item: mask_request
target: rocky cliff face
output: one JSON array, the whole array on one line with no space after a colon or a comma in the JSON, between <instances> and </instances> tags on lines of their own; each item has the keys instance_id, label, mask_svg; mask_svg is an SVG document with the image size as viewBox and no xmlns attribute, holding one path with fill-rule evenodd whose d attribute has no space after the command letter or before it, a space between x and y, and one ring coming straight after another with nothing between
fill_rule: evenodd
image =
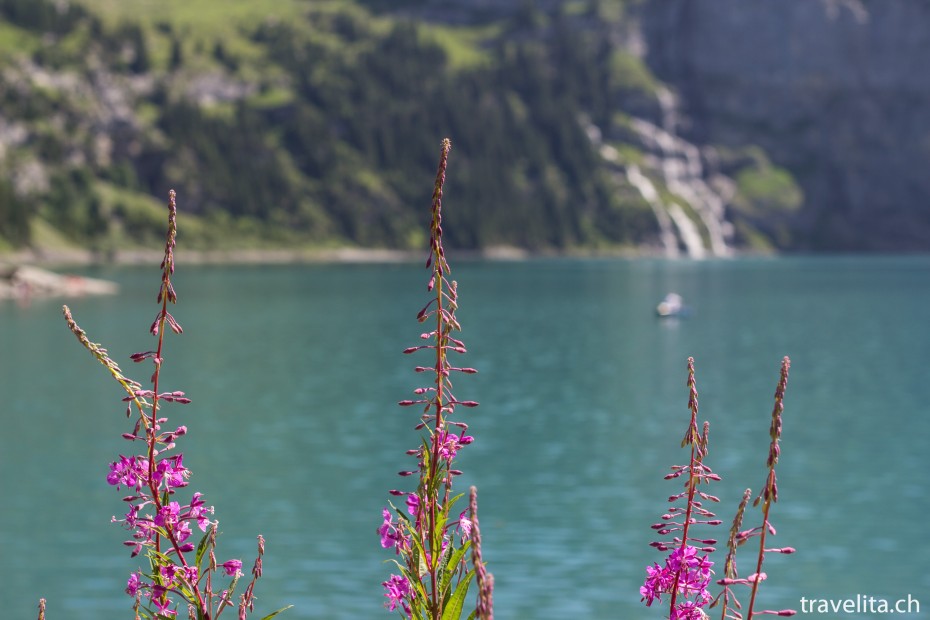
<instances>
[{"instance_id":1,"label":"rocky cliff face","mask_svg":"<svg viewBox=\"0 0 930 620\"><path fill-rule=\"evenodd\" d=\"M685 115L691 122L681 131L695 142L726 147L760 146L779 165L789 169L804 189L804 204L791 223L793 248L834 250L865 249L881 251L930 250L930 2L907 0L651 0L638 6L646 47L645 59L656 74L678 91Z\"/></svg>"}]
</instances>

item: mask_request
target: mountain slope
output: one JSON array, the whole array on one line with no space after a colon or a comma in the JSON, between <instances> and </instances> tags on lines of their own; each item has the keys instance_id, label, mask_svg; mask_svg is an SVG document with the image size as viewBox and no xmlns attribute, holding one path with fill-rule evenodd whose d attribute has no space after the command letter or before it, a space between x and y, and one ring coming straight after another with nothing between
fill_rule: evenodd
<instances>
[{"instance_id":1,"label":"mountain slope","mask_svg":"<svg viewBox=\"0 0 930 620\"><path fill-rule=\"evenodd\" d=\"M188 247L347 245L405 248L422 246L422 224L439 140L448 135L454 144L447 187L449 245L468 249L505 245L544 251L622 250L645 246L668 253L712 251L714 235L724 234L726 247L789 247L793 241L787 222L803 197L789 172L748 142L719 148L687 141L677 102L636 55L635 4L612 0L541 3L461 3L457 12L444 11L441 2L180 0L157 2L0 0L0 104L0 139L0 244L18 248L37 244L36 230L57 229L73 243L103 251L156 243L161 233L156 206L173 187L189 220ZM646 193L628 177L634 165L654 190ZM695 202L692 185L717 197L705 204Z\"/></svg>"}]
</instances>

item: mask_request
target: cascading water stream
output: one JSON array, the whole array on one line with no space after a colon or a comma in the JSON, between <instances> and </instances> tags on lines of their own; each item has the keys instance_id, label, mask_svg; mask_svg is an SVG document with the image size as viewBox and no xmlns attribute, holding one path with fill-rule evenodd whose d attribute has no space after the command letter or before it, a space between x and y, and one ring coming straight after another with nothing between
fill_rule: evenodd
<instances>
[{"instance_id":1,"label":"cascading water stream","mask_svg":"<svg viewBox=\"0 0 930 620\"><path fill-rule=\"evenodd\" d=\"M630 184L636 188L651 207L658 221L660 230L660 237L667 257L672 258L679 256L679 243L673 225L673 218L662 201L652 181L648 179L634 163L626 167L626 177ZM685 242L690 256L692 250ZM699 245L703 248L698 235Z\"/></svg>"},{"instance_id":2,"label":"cascading water stream","mask_svg":"<svg viewBox=\"0 0 930 620\"><path fill-rule=\"evenodd\" d=\"M675 230L676 225L667 208L651 180L641 172L639 166L632 164L623 165L618 150L612 146L603 143L601 129L587 121L585 127L588 136L594 145L598 147L601 157L612 165L612 173L615 178L619 178L622 169L628 183L636 188L651 207L659 225L659 235L666 257L675 258L679 256L680 250L679 238ZM691 256L692 250L685 239L692 239L682 234L683 241ZM702 253L703 246L698 235L698 244Z\"/></svg>"},{"instance_id":3,"label":"cascading water stream","mask_svg":"<svg viewBox=\"0 0 930 620\"><path fill-rule=\"evenodd\" d=\"M612 166L614 175L623 174L627 183L636 188L653 210L659 226L659 237L666 257L678 257L683 248L689 258L700 259L708 256L730 256L733 252L727 241L732 235L732 226L726 218L725 210L726 200L704 180L705 172L698 147L674 134L678 125L677 104L674 95L667 88L660 88L657 93L664 127L660 127L643 119L633 118L630 124L648 150L647 164L654 174L658 174L668 190L678 198L687 203L698 219L691 218L679 202L664 200L652 179L636 164L624 162L616 148L604 142L601 130L587 119L581 120L589 139L597 147L602 158Z\"/></svg>"},{"instance_id":4,"label":"cascading water stream","mask_svg":"<svg viewBox=\"0 0 930 620\"><path fill-rule=\"evenodd\" d=\"M726 200L706 182L704 168L698 147L676 135L678 123L677 102L673 93L665 88L659 88L656 93L662 112L663 128L638 117L632 121L633 128L658 160L657 165L668 190L688 203L703 225L709 244L706 249L702 238L699 246L693 242L693 234L698 232L696 224L677 203L667 207L669 217L674 221L691 258L702 258L708 249L713 256L731 256L732 250L726 240L732 236L732 224L726 219L725 208Z\"/></svg>"}]
</instances>

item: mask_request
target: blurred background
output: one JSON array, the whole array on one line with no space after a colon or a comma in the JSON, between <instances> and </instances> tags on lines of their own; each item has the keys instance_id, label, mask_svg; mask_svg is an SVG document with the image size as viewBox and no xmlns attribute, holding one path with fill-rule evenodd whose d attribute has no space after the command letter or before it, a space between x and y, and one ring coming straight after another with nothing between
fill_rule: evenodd
<instances>
[{"instance_id":1,"label":"blurred background","mask_svg":"<svg viewBox=\"0 0 930 620\"><path fill-rule=\"evenodd\" d=\"M452 140L444 203L444 238L460 288L465 362L481 372L456 381L457 395L483 404L463 414L477 442L460 453L460 491L477 484L486 558L495 577L498 618L660 618L638 600L646 564L664 560L648 546L653 524L679 486L661 477L686 456L678 447L687 423L686 359L695 356L702 419L711 421L710 466L719 473L720 517L728 524L743 490L763 483L772 400L782 356L792 356L775 522L778 545L798 547L796 556L771 558L762 600L766 608L801 608L800 598L926 597L928 544L914 523L930 509L923 464L930 429L924 368L930 303L930 80L930 10L906 0L273 0L0 0L0 494L0 592L9 618L34 617L38 597L49 599L49 618L127 618L126 577L141 565L122 544L127 533L108 521L125 509L105 479L108 464L129 450L119 388L67 331L59 309L67 301L80 324L137 380L150 374L127 357L150 347L169 188L179 193L178 317L186 334L169 339L165 380L195 401L166 413L191 430L177 445L221 524L219 560L238 557L249 567L259 532L267 538L266 574L257 587L260 612L294 603L286 618L384 618L382 587L392 568L374 530L417 437L411 412L394 405L421 384L402 350L418 342L429 204L441 138ZM682 315L658 319L656 305L671 292L682 296ZM64 281L20 269L31 262L73 275ZM91 296L88 277L117 285L119 293Z\"/></svg>"},{"instance_id":2,"label":"blurred background","mask_svg":"<svg viewBox=\"0 0 930 620\"><path fill-rule=\"evenodd\" d=\"M0 242L4 248L50 253L87 248L105 257L127 249L157 246L162 236L160 205L172 187L188 217L188 248L353 246L410 249L422 247L423 174L434 167L440 138L452 138L456 170L447 188L460 202L448 215L448 242L455 247L485 250L506 247L535 251L627 251L648 248L670 255L726 255L738 250L927 251L930 179L924 172L930 148L929 83L922 70L930 56L926 11L920 2L855 0L715 1L555 0L231 0L1 0L0 5Z\"/></svg>"}]
</instances>

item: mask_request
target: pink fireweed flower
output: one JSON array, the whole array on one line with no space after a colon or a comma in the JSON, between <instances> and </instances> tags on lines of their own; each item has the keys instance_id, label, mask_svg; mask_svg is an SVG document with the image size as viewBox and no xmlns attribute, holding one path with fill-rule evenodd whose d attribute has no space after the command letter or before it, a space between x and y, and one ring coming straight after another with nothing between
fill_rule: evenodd
<instances>
[{"instance_id":1,"label":"pink fireweed flower","mask_svg":"<svg viewBox=\"0 0 930 620\"><path fill-rule=\"evenodd\" d=\"M165 616L176 616L176 610L168 609L168 608L172 603L171 599L168 597L169 589L161 585L152 585L152 588L150 594L150 599L158 614Z\"/></svg>"},{"instance_id":2,"label":"pink fireweed flower","mask_svg":"<svg viewBox=\"0 0 930 620\"><path fill-rule=\"evenodd\" d=\"M471 536L473 522L466 516L467 510L466 510L459 514L459 523L458 528L461 533L463 540L468 540Z\"/></svg>"},{"instance_id":3,"label":"pink fireweed flower","mask_svg":"<svg viewBox=\"0 0 930 620\"><path fill-rule=\"evenodd\" d=\"M175 456L161 461L156 465L156 469L153 477L156 483L160 484L164 482L166 488L179 488L187 485L187 479L190 475L190 471L182 466L183 455L179 454Z\"/></svg>"},{"instance_id":4,"label":"pink fireweed flower","mask_svg":"<svg viewBox=\"0 0 930 620\"><path fill-rule=\"evenodd\" d=\"M407 509L408 513L413 516L417 516L418 511L420 503L420 499L418 495L413 493L409 493L406 500Z\"/></svg>"},{"instance_id":5,"label":"pink fireweed flower","mask_svg":"<svg viewBox=\"0 0 930 620\"><path fill-rule=\"evenodd\" d=\"M165 581L167 585L171 585L174 580L177 573L181 572L181 568L174 564L171 564L160 567L160 572Z\"/></svg>"},{"instance_id":6,"label":"pink fireweed flower","mask_svg":"<svg viewBox=\"0 0 930 620\"><path fill-rule=\"evenodd\" d=\"M700 604L693 601L687 601L677 605L670 615L670 620L706 620L707 616L701 608Z\"/></svg>"},{"instance_id":7,"label":"pink fireweed flower","mask_svg":"<svg viewBox=\"0 0 930 620\"><path fill-rule=\"evenodd\" d=\"M453 468L453 461L462 447L473 442L473 437L464 435L468 425L453 419L459 406L466 408L477 406L477 402L460 400L453 395L451 376L455 371L473 375L474 370L457 367L450 362L450 356L467 352L464 343L453 336L461 327L455 315L458 306L457 283L449 278L450 271L442 245L441 205L447 158L452 143L447 139L442 141L442 150L433 193L430 228L430 254L425 266L431 271L428 288L432 293L431 298L416 315L419 323L432 323L420 338L429 342L405 349L404 354L428 354L435 359L427 365L415 366L414 372L434 375L428 385L414 389L415 398L401 401L400 406L422 406L422 413L413 429L418 432L425 431L417 448L406 451L406 455L417 458L417 466L407 468L398 474L403 477L417 476L419 480L413 492L390 491L395 497L406 494L406 514L395 508L399 520L395 522L390 511L383 510L384 521L378 529L383 548L395 547L403 576L393 575L382 585L386 588L387 606L391 612L400 607L407 617L457 617L463 613L462 602L472 574L468 571L464 547L451 551L460 538L451 528L460 530L462 542L469 534L470 520L461 515L457 521L451 510L453 503L453 479L462 472ZM483 609L482 618L491 619L492 615Z\"/></svg>"},{"instance_id":8,"label":"pink fireweed flower","mask_svg":"<svg viewBox=\"0 0 930 620\"><path fill-rule=\"evenodd\" d=\"M206 507L203 502L201 493L195 492L189 505L190 509L183 517L187 519L196 520L199 528L205 533L211 522L205 515L214 513L214 507Z\"/></svg>"},{"instance_id":9,"label":"pink fireweed flower","mask_svg":"<svg viewBox=\"0 0 930 620\"><path fill-rule=\"evenodd\" d=\"M155 525L163 527L177 524L180 513L180 504L176 501L172 501L160 509L154 520Z\"/></svg>"},{"instance_id":10,"label":"pink fireweed flower","mask_svg":"<svg viewBox=\"0 0 930 620\"><path fill-rule=\"evenodd\" d=\"M178 543L183 543L185 541L191 536L192 532L188 521L180 521L174 529L177 539Z\"/></svg>"},{"instance_id":11,"label":"pink fireweed flower","mask_svg":"<svg viewBox=\"0 0 930 620\"><path fill-rule=\"evenodd\" d=\"M141 489L147 478L147 461L138 457L129 458L120 454L120 460L115 462L111 463L109 467L110 471L106 478L109 485L118 487L123 486L137 490Z\"/></svg>"},{"instance_id":12,"label":"pink fireweed flower","mask_svg":"<svg viewBox=\"0 0 930 620\"><path fill-rule=\"evenodd\" d=\"M470 436L460 436L443 430L439 435L438 439L439 445L439 453L440 457L448 461L453 460L460 448L473 442L474 438Z\"/></svg>"},{"instance_id":13,"label":"pink fireweed flower","mask_svg":"<svg viewBox=\"0 0 930 620\"><path fill-rule=\"evenodd\" d=\"M225 571L228 576L235 576L236 574L241 572L242 563L241 560L235 559L225 561L222 565Z\"/></svg>"},{"instance_id":14,"label":"pink fireweed flower","mask_svg":"<svg viewBox=\"0 0 930 620\"><path fill-rule=\"evenodd\" d=\"M458 437L457 435L444 431L439 434L438 440L440 457L448 461L454 459L459 448Z\"/></svg>"},{"instance_id":15,"label":"pink fireweed flower","mask_svg":"<svg viewBox=\"0 0 930 620\"><path fill-rule=\"evenodd\" d=\"M399 527L393 521L392 513L387 509L383 509L383 524L378 528L378 532L381 538L381 544L383 548L388 548L395 547L398 554L409 548L409 542L405 537Z\"/></svg>"},{"instance_id":16,"label":"pink fireweed flower","mask_svg":"<svg viewBox=\"0 0 930 620\"><path fill-rule=\"evenodd\" d=\"M668 498L669 503L685 500L685 506L673 506L661 517L662 521L651 526L662 537L674 536L671 540L655 541L649 544L662 552L669 552L664 567L654 564L646 568L647 576L640 590L642 599L648 607L657 600L661 602L663 593L670 595L669 612L671 620L695 620L704 616L702 607L710 603L711 598L707 590L711 577L713 564L706 554L714 551L715 539L694 536L692 526L700 524L709 526L721 524L706 506L704 502L719 502L717 498L697 487L721 479L704 463L708 452L709 423L705 422L701 433L697 424L698 409L698 397L694 375L694 359L688 358L688 375L690 422L680 446L690 450L690 459L687 465L675 465L665 479L685 478L685 490ZM702 545L696 548L691 543Z\"/></svg>"},{"instance_id":17,"label":"pink fireweed flower","mask_svg":"<svg viewBox=\"0 0 930 620\"><path fill-rule=\"evenodd\" d=\"M641 601L645 601L646 605L649 606L656 600L661 601L661 594L669 590L670 585L666 583L667 579L667 574L659 565L655 564L646 567L647 577L643 586L640 587Z\"/></svg>"},{"instance_id":18,"label":"pink fireweed flower","mask_svg":"<svg viewBox=\"0 0 930 620\"><path fill-rule=\"evenodd\" d=\"M176 616L176 610L167 608L173 603L168 597L160 598L154 598L153 596L152 603L156 610L158 615L165 616Z\"/></svg>"},{"instance_id":19,"label":"pink fireweed flower","mask_svg":"<svg viewBox=\"0 0 930 620\"><path fill-rule=\"evenodd\" d=\"M142 582L138 573L133 573L128 577L127 585L125 591L128 595L134 597L142 586Z\"/></svg>"},{"instance_id":20,"label":"pink fireweed flower","mask_svg":"<svg viewBox=\"0 0 930 620\"><path fill-rule=\"evenodd\" d=\"M385 508L382 512L383 514L383 523L377 530L381 538L381 544L383 548L389 548L394 546L396 542L394 538L394 533L395 529L393 523L393 518L389 510Z\"/></svg>"},{"instance_id":21,"label":"pink fireweed flower","mask_svg":"<svg viewBox=\"0 0 930 620\"><path fill-rule=\"evenodd\" d=\"M669 555L663 568L656 564L646 567L647 576L643 585L640 589L641 599L649 607L655 599L661 602L661 594L671 594L675 586L677 575L677 594L693 600L676 605L676 609L691 601L701 608L710 601L710 595L707 589L713 572L710 568L713 564L706 555L698 556L696 547L687 545L682 548L676 548ZM681 616L682 619L690 616Z\"/></svg>"},{"instance_id":22,"label":"pink fireweed flower","mask_svg":"<svg viewBox=\"0 0 930 620\"><path fill-rule=\"evenodd\" d=\"M109 465L106 480L109 485L130 490L122 499L129 507L123 519L111 518L131 532L123 545L131 547L133 558L147 549L151 570L145 574L137 570L128 576L125 592L136 599L135 615L169 620L177 615L178 605L186 607L191 617L216 618L226 607L235 605L233 588L216 595L212 583L213 573L221 569L237 583L242 574L242 560L229 560L218 566L215 554L216 522L209 520L214 508L205 506L200 493L194 493L189 503L174 500L178 489L187 486L191 472L184 466L182 454L172 453L177 439L187 434L188 428L182 424L169 432L167 418L162 416L165 403L187 404L191 402L181 390L164 390L161 386L165 325L177 334L183 330L167 310L167 303L176 303L177 297L170 277L174 270L173 252L177 228L174 190L169 193L169 223L158 303L162 306L150 331L158 337L157 349L134 354L129 358L135 362L152 360L151 390L126 377L104 348L90 341L74 320L67 306L62 308L69 329L125 390L126 417L135 418L132 432L121 433L124 439L144 444L140 455L120 457ZM252 611L253 587L260 576L263 541L259 536L259 554L252 572L253 578L240 598L239 615L242 620ZM209 532L198 547L190 541L195 521L202 531ZM197 558L188 556L197 549Z\"/></svg>"},{"instance_id":23,"label":"pink fireweed flower","mask_svg":"<svg viewBox=\"0 0 930 620\"><path fill-rule=\"evenodd\" d=\"M386 591L385 596L389 599L385 604L389 611L394 611L399 604L405 610L409 615L410 609L405 600L411 595L410 585L406 577L395 575L391 575L388 581L382 583Z\"/></svg>"},{"instance_id":24,"label":"pink fireweed flower","mask_svg":"<svg viewBox=\"0 0 930 620\"><path fill-rule=\"evenodd\" d=\"M141 506L137 504L132 504L130 510L126 514L124 520L118 520L115 516L111 517L111 522L124 522L127 528L130 529L136 527L138 515L141 508Z\"/></svg>"}]
</instances>

